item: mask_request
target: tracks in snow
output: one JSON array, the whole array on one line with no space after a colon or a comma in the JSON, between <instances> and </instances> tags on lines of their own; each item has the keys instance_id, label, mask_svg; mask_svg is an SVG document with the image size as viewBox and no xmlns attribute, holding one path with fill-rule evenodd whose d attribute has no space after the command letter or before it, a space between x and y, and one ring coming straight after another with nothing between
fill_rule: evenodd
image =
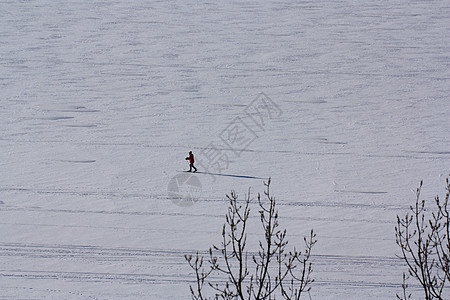
<instances>
[{"instance_id":1,"label":"tracks in snow","mask_svg":"<svg viewBox=\"0 0 450 300\"><path fill-rule=\"evenodd\" d=\"M38 188L14 187L0 187L0 191L25 192L39 194L64 194L80 196L101 196L115 198L140 198L162 200L167 200L171 202L172 198L166 194L140 193L126 193L110 191L74 190L60 189ZM403 205L376 204L356 203L334 202L326 201L328 202L314 201L292 201L280 199L277 203L278 206L293 206L316 207L354 208L371 209L396 210L402 210L409 209L409 206ZM352 191L336 190L335 193L351 193L374 194L384 194L387 192L373 191ZM225 202L224 198L212 198L208 197L207 199L198 198L197 202ZM239 200L243 202L245 200Z\"/></svg>"},{"instance_id":2,"label":"tracks in snow","mask_svg":"<svg viewBox=\"0 0 450 300\"><path fill-rule=\"evenodd\" d=\"M12 259L17 259L21 262L15 269L0 267L0 278L6 279L49 280L61 280L79 282L117 282L123 284L190 284L194 278L184 258L184 254L193 254L195 250L167 249L150 249L120 248L78 245L55 245L12 243L0 243L0 257ZM400 283L388 281L390 277L397 274L385 274L386 266L393 270L403 267L402 261L394 257L346 256L336 255L313 255L313 261L315 274L321 274L327 277L316 277L316 285L323 286L357 288L371 288L384 287L396 289L400 287ZM112 265L117 271L112 272L105 272L81 270L73 270L74 262L98 270L99 266ZM41 260L51 260L58 263L58 269L41 269ZM350 273L356 275L362 281L347 280L341 275ZM131 272L136 266L140 266L140 272ZM204 256L208 255L207 251L199 253ZM257 253L248 253L253 256ZM46 266L53 265L47 262Z\"/></svg>"}]
</instances>

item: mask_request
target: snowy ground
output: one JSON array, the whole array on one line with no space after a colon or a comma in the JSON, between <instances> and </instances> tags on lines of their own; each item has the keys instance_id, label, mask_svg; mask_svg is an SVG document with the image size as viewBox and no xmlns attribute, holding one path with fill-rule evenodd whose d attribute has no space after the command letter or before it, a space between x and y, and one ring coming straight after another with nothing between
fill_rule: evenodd
<instances>
[{"instance_id":1,"label":"snowy ground","mask_svg":"<svg viewBox=\"0 0 450 300\"><path fill-rule=\"evenodd\" d=\"M403 263L397 259L394 232L396 214L405 214L420 180L424 180L423 197L429 199L443 192L445 178L450 172L449 97L450 87L450 3L446 1L235 1L226 3L211 1L7 1L0 3L0 299L190 299L188 285L194 278L182 255L218 243L226 209L225 194L234 188L242 197L250 186L255 193L263 190L262 178L273 177L272 191L278 200L282 226L286 227L292 244L302 245L302 238L313 227L319 240L313 257L315 282L310 295L311 299L393 299L400 288ZM188 168L184 159L190 149L211 172L245 177L197 174L202 189L197 191L191 206L176 205L171 178L186 175L175 171ZM252 101L263 91L274 103L272 115L252 115ZM225 144L233 129L242 129L250 142ZM255 206L249 237L255 242L260 232Z\"/></svg>"}]
</instances>

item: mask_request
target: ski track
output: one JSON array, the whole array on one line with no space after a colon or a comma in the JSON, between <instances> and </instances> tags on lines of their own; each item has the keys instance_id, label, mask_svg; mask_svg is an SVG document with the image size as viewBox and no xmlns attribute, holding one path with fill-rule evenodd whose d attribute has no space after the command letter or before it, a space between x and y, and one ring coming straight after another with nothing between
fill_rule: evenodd
<instances>
[{"instance_id":1,"label":"ski track","mask_svg":"<svg viewBox=\"0 0 450 300\"><path fill-rule=\"evenodd\" d=\"M164 200L171 201L173 198L166 194L134 193L127 193L108 191L81 191L58 189L42 189L19 187L0 187L0 191L6 191L21 192L33 194L53 195L64 194L86 197L91 196L102 196L112 198L126 199L127 198L137 198L151 200ZM409 205L376 204L360 203L326 202L313 201L309 202L282 199L276 204L280 206L319 207L334 207L343 209L348 208L375 209L388 210L392 210L396 211L408 209ZM336 193L365 194L370 194L374 195L383 194L387 194L387 192L367 191L357 191L335 190ZM207 199L200 198L195 201L200 202L218 202L223 203L228 201L223 198L212 198L208 197ZM151 214L155 212L130 212L130 214ZM100 211L100 213L116 213L114 212ZM238 199L238 202L245 202L241 199ZM9 209L21 209L18 207L16 208L12 207ZM255 201L251 201L251 203L258 203ZM26 210L30 208L22 208Z\"/></svg>"},{"instance_id":2,"label":"ski track","mask_svg":"<svg viewBox=\"0 0 450 300\"><path fill-rule=\"evenodd\" d=\"M64 261L72 261L92 264L113 263L119 266L123 264L129 267L137 266L150 269L160 270L163 274L157 274L154 270L147 273L119 273L81 272L38 270L27 270L20 267L13 269L0 269L0 277L6 278L19 278L31 280L66 280L80 282L113 282L133 284L138 283L144 283L159 284L192 282L190 278L190 270L185 267L184 255L193 254L198 250L154 249L108 248L95 246L77 245L50 245L30 244L0 243L0 256L18 258L22 263L46 260L57 260L64 267ZM401 260L394 257L368 257L321 255L314 255L315 271L320 272L326 270L327 274L353 271L364 277L370 277L387 266L396 267L402 266ZM318 279L318 284L328 286L344 286L348 288L365 288L382 287L396 288L400 286L385 281L389 274L385 274L384 282L381 277L371 282L361 282L341 280L325 280ZM207 256L209 252L205 251L198 254ZM258 253L248 253L253 256Z\"/></svg>"},{"instance_id":3,"label":"ski track","mask_svg":"<svg viewBox=\"0 0 450 300\"><path fill-rule=\"evenodd\" d=\"M125 286L176 286L185 287L189 284L195 284L192 280L192 272L187 266L184 255L194 254L198 249L148 248L150 249L63 244L59 245L16 243L9 243L0 241L0 279L7 283L13 280L20 280L13 289L3 289L6 296L21 288L25 289L30 281L35 288L49 285L58 286L60 281L71 285L71 289L59 290L33 288L34 293L53 295L61 297L89 297L93 299L116 298L121 297L119 292L112 291L104 292L93 289L96 284ZM379 289L395 294L400 288L397 269L403 266L402 261L395 257L378 257L349 255L315 254L313 258L316 289L323 292L328 290L343 289L356 289L370 293ZM131 218L140 217L163 216L167 218L198 219L212 218L223 223L223 213L202 213L154 211L106 211L83 209L63 209L1 205L0 214L17 212L31 217L30 213L53 215L91 216L100 220L105 216L123 216L133 223ZM57 222L24 223L20 222L5 223L0 221L0 226L8 226L39 229L49 227L58 231L70 229L104 232L110 230L128 235L163 233L185 235L184 229L156 228L149 228L122 226L70 225ZM95 201L97 197L138 198L160 198L165 201L171 201L166 195L144 194L130 194L93 191L77 191L52 189L2 188L3 191L59 197L66 194L73 195L86 202ZM280 206L307 207L318 208L331 207L344 211L350 208L361 210L397 210L399 207L373 206L364 204L283 202L279 201ZM393 226L392 220L319 217L298 216L294 217L286 216L283 220L323 222L340 222L344 224L375 223ZM364 241L366 237L359 237L319 234L318 238L323 242L330 240L348 241L353 239ZM212 228L208 230L190 230L191 235L217 236L218 230ZM84 269L103 269L109 267L115 270L110 272L86 271L72 271L74 265ZM121 296L135 298L146 297L142 292L134 291ZM11 260L15 261L14 268L3 266L1 262ZM224 203L225 199L207 199L202 202ZM369 242L391 240L386 238L368 237ZM218 276L211 280L219 284L226 278ZM301 234L289 234L291 238L303 239ZM260 234L249 232L249 237L260 238ZM251 221L258 222L259 216L251 215ZM208 251L200 251L201 255L208 256ZM359 277L357 281L351 279L352 275ZM58 268L40 267L58 265ZM248 254L256 255L255 251ZM134 269L138 271L126 272Z\"/></svg>"}]
</instances>

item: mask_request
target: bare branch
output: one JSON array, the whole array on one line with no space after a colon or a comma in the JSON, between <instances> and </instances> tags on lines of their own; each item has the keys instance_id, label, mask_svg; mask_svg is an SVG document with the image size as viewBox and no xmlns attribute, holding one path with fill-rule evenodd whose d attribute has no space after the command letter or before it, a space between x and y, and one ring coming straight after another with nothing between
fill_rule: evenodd
<instances>
[{"instance_id":1,"label":"bare branch","mask_svg":"<svg viewBox=\"0 0 450 300\"><path fill-rule=\"evenodd\" d=\"M312 265L310 261L311 251L316 242L315 235L312 230L309 239L304 238L306 250L303 255L295 250L288 252L286 248L288 244L286 230L279 230L279 216L276 206L275 198L270 195L270 180L265 184L264 199L258 193L258 200L260 219L264 234L264 238L259 241L259 250L256 255L249 255L246 250L247 238L247 230L250 213L250 189L247 195L245 203L240 205L237 194L233 191L227 197L229 204L225 218L225 223L222 228L222 240L219 246L213 245L209 251L208 268L203 269L204 259L198 255L194 258L186 254L185 258L196 274L197 287L190 287L192 299L205 299L202 292L205 281L211 290L215 292L214 299L274 299L277 295L287 299L299 299L302 292L310 290L310 284L315 281L310 277L312 272ZM227 280L223 283L216 283L208 282L208 277L214 272L227 276ZM250 272L249 263L253 265L253 272Z\"/></svg>"},{"instance_id":2,"label":"bare branch","mask_svg":"<svg viewBox=\"0 0 450 300\"><path fill-rule=\"evenodd\" d=\"M410 208L411 216L407 213L404 218L397 217L397 226L395 227L396 243L400 247L402 255L401 257L407 265L409 274L419 282L422 288L426 300L437 299L442 299L445 285L450 280L449 271L449 228L448 201L450 188L448 179L447 177L446 194L445 200L441 203L437 195L435 201L437 208L437 212L428 213L425 208L426 204L425 200L420 200L420 194L422 186L421 181L416 193L416 198L415 205ZM403 287L403 296L396 295L400 299L409 299L410 295L406 294L406 280L404 274L402 289Z\"/></svg>"}]
</instances>

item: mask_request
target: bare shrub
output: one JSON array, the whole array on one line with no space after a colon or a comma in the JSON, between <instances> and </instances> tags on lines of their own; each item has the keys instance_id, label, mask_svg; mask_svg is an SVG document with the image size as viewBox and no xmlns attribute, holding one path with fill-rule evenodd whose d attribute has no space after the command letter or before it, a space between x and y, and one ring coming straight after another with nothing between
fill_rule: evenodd
<instances>
[{"instance_id":1,"label":"bare shrub","mask_svg":"<svg viewBox=\"0 0 450 300\"><path fill-rule=\"evenodd\" d=\"M445 286L450 279L449 264L450 243L449 226L450 220L449 216L448 203L450 191L449 178L446 179L446 194L443 202L437 195L434 200L436 210L430 213L425 208L426 200L420 200L420 196L422 185L422 181L416 191L416 200L414 206L410 206L410 211L402 218L397 215L397 226L395 227L396 243L400 248L402 253L401 257L405 262L408 268L409 275L413 278L417 280L422 288L426 300L437 299L443 299L443 294ZM403 292L402 296L397 295L397 299L409 299L410 295L406 293L407 286L404 274L403 279Z\"/></svg>"},{"instance_id":2,"label":"bare shrub","mask_svg":"<svg viewBox=\"0 0 450 300\"><path fill-rule=\"evenodd\" d=\"M264 199L258 194L258 198L260 221L264 231L264 238L259 241L259 251L253 255L246 251L247 241L247 231L250 213L250 191L243 205L238 200L238 196L233 191L228 195L229 205L226 217L226 221L222 229L222 241L219 246L213 245L209 250L209 256L205 258L200 256L198 252L194 255L186 255L185 259L196 274L196 285L189 288L193 299L209 299L204 293L206 289L214 294L214 299L274 299L278 297L285 299L299 299L304 292L309 292L314 281L311 277L312 270L311 255L312 248L317 243L316 236L312 229L308 238L304 237L305 249L303 253L295 249L287 250L288 241L286 237L286 229L279 229L279 217L275 199L270 193L270 179L265 185ZM209 280L213 274L225 276L227 280L220 282Z\"/></svg>"}]
</instances>

